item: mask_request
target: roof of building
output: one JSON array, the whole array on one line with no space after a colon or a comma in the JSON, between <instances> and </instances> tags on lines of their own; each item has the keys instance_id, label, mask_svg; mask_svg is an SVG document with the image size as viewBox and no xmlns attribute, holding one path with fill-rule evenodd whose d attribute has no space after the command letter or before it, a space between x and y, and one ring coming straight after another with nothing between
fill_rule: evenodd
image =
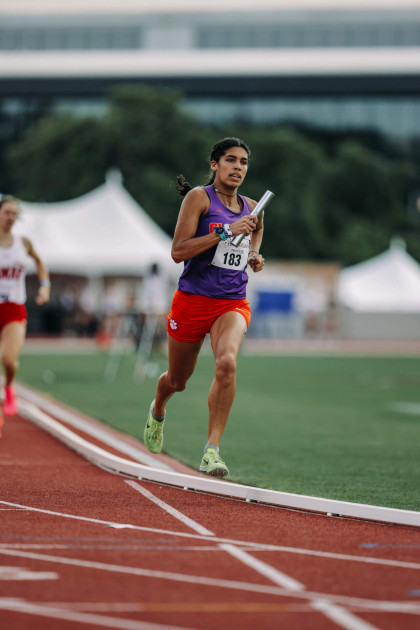
<instances>
[{"instance_id":1,"label":"roof of building","mask_svg":"<svg viewBox=\"0 0 420 630\"><path fill-rule=\"evenodd\" d=\"M214 0L210 3L193 0L154 0L151 4L150 0L88 0L59 0L52 0L0 0L0 14L58 14L69 13L73 14L102 13L172 13L204 13L227 12L235 13L247 11L261 12L272 11L340 11L357 10L361 11L419 9L419 4L417 0L353 0L241 0L240 7L234 7L225 0Z\"/></svg>"},{"instance_id":2,"label":"roof of building","mask_svg":"<svg viewBox=\"0 0 420 630\"><path fill-rule=\"evenodd\" d=\"M362 75L418 74L420 70L420 47L399 49L382 48L334 49L333 55L330 49L246 49L197 50L192 51L172 50L161 51L151 50L121 51L40 51L0 53L0 60L7 55L7 64L2 64L0 76L13 78L110 77L118 78L179 77L238 77L261 76Z\"/></svg>"}]
</instances>

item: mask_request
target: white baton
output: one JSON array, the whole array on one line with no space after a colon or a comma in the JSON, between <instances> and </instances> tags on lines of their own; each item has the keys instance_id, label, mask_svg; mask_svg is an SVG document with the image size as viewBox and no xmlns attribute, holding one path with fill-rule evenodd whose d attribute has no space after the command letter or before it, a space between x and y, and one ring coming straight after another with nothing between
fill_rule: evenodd
<instances>
[{"instance_id":1,"label":"white baton","mask_svg":"<svg viewBox=\"0 0 420 630\"><path fill-rule=\"evenodd\" d=\"M250 216L257 216L258 217L274 196L274 193L268 190L267 190L261 198L255 207ZM245 233L235 237L231 242L233 246L238 246L246 235Z\"/></svg>"}]
</instances>

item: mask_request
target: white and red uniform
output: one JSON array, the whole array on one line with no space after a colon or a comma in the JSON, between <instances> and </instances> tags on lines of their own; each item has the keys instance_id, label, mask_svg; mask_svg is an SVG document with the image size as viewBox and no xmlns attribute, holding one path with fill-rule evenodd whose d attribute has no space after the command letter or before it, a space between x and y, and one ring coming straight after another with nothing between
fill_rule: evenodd
<instances>
[{"instance_id":1,"label":"white and red uniform","mask_svg":"<svg viewBox=\"0 0 420 630\"><path fill-rule=\"evenodd\" d=\"M12 246L7 248L0 246L0 329L6 324L15 321L20 321L26 324L27 317L25 305L26 299L26 286L25 282L26 268L28 261L28 254L21 237L15 237Z\"/></svg>"}]
</instances>

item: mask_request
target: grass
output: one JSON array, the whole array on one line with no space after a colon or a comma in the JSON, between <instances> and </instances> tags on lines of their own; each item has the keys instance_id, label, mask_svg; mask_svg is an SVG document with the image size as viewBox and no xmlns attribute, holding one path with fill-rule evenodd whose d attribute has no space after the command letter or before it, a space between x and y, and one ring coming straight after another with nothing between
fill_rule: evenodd
<instances>
[{"instance_id":1,"label":"grass","mask_svg":"<svg viewBox=\"0 0 420 630\"><path fill-rule=\"evenodd\" d=\"M236 398L223 438L221 452L231 471L231 479L242 483L294 493L420 511L419 483L420 479L420 416L401 413L391 408L394 402L420 403L420 369L418 359L399 357L241 356L238 361L238 377ZM112 383L103 379L108 356L103 351L90 354L22 354L19 380L137 438L141 438L147 410L155 392L156 376L137 382L132 378L134 359L131 355L123 357L117 377ZM165 427L165 452L192 467L198 467L207 435L207 395L214 371L213 357L203 354L186 390L176 395L168 405L168 420ZM166 357L156 357L159 372L166 368Z\"/></svg>"}]
</instances>

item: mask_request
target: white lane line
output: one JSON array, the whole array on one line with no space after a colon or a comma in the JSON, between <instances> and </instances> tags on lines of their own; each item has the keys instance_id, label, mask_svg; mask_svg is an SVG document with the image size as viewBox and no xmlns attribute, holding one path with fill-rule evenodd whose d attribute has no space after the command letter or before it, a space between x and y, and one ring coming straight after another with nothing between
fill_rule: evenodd
<instances>
[{"instance_id":1,"label":"white lane line","mask_svg":"<svg viewBox=\"0 0 420 630\"><path fill-rule=\"evenodd\" d=\"M235 545L222 543L217 546L222 550L225 551L238 560L280 586L294 590L303 590L304 586L285 574L262 561L257 559L245 551L238 549ZM137 482L131 481L126 481L126 483L136 490L141 491L144 495L163 509L180 520L195 531L204 530L206 535L210 535L214 536L215 534L204 528L198 523L191 519L157 497L147 490L143 489Z\"/></svg>"},{"instance_id":2,"label":"white lane line","mask_svg":"<svg viewBox=\"0 0 420 630\"><path fill-rule=\"evenodd\" d=\"M54 549L77 550L91 549L127 551L146 550L154 551L159 550L167 551L170 550L178 550L182 552L187 551L208 551L215 552L220 550L219 546L211 546L171 545L159 544L155 545L147 544L126 544L122 543L104 545L98 544L86 545L82 543L80 544L0 544L0 549L23 549L50 550Z\"/></svg>"},{"instance_id":3,"label":"white lane line","mask_svg":"<svg viewBox=\"0 0 420 630\"><path fill-rule=\"evenodd\" d=\"M290 591L273 586L254 583L216 578L209 578L205 576L184 574L164 571L144 569L136 567L124 566L57 556L14 550L0 549L0 554L16 557L20 557L59 564L74 566L81 568L113 572L143 577L159 579L165 579L178 582L189 583L200 585L210 586L218 588L225 588L278 595L288 594Z\"/></svg>"},{"instance_id":4,"label":"white lane line","mask_svg":"<svg viewBox=\"0 0 420 630\"><path fill-rule=\"evenodd\" d=\"M220 547L225 549L229 553L257 571L275 583L286 588L290 591L298 591L305 592L305 586L287 575L275 569L252 556L248 553L232 545L221 544ZM335 604L331 604L328 600L318 600L316 601L311 601L310 606L327 617L346 630L376 630L375 626L366 623L362 621L351 612Z\"/></svg>"},{"instance_id":5,"label":"white lane line","mask_svg":"<svg viewBox=\"0 0 420 630\"><path fill-rule=\"evenodd\" d=\"M33 581L58 579L59 575L54 572L48 572L34 571L30 570L20 567L6 566L2 566L0 569L0 580L11 581L24 581L29 580Z\"/></svg>"},{"instance_id":6,"label":"white lane line","mask_svg":"<svg viewBox=\"0 0 420 630\"><path fill-rule=\"evenodd\" d=\"M343 608L330 603L330 602L321 600L317 602L312 602L312 608L321 612L330 619L344 628L350 628L353 630L377 630L377 626L374 626L351 613Z\"/></svg>"},{"instance_id":7,"label":"white lane line","mask_svg":"<svg viewBox=\"0 0 420 630\"><path fill-rule=\"evenodd\" d=\"M33 604L20 599L0 599L0 610L14 611L20 614L24 613L34 615L65 621L69 621L81 623L120 630L194 630L191 628L173 626L109 617L102 615L66 610L62 608L47 607L46 605Z\"/></svg>"},{"instance_id":8,"label":"white lane line","mask_svg":"<svg viewBox=\"0 0 420 630\"><path fill-rule=\"evenodd\" d=\"M382 611L415 614L420 615L420 604L406 601L399 601L391 602L365 599L347 596L308 591L294 591L275 586L222 579L214 579L201 576L143 569L136 567L121 566L57 556L1 549L0 554L59 564L74 566L81 568L112 572L150 578L163 579L180 582L244 591L319 601L327 601L332 604L343 605L353 608L375 611Z\"/></svg>"},{"instance_id":9,"label":"white lane line","mask_svg":"<svg viewBox=\"0 0 420 630\"><path fill-rule=\"evenodd\" d=\"M86 602L81 603L69 602L43 602L43 606L52 607L56 609L62 609L95 613L108 612L121 613L141 612L152 613L199 613L203 615L207 613L215 613L217 617L223 613L275 613L308 612L310 606L306 603L266 603L258 601L246 602L209 601L207 597L204 601L187 601L167 603L163 604L147 602L142 603L138 602L127 603L115 602L98 603Z\"/></svg>"},{"instance_id":10,"label":"white lane line","mask_svg":"<svg viewBox=\"0 0 420 630\"><path fill-rule=\"evenodd\" d=\"M275 551L320 557L329 559L344 560L407 569L420 570L420 563L384 559L327 552L274 545L217 537L212 538L191 533L180 532L130 524L123 524L59 512L51 511L39 508L12 503L0 500L0 504L13 505L22 509L19 511L33 511L59 517L72 519L115 528L124 528L175 537L203 540L207 540L210 542L232 544L253 551Z\"/></svg>"},{"instance_id":11,"label":"white lane line","mask_svg":"<svg viewBox=\"0 0 420 630\"><path fill-rule=\"evenodd\" d=\"M247 552L240 549L234 545L228 544L220 544L219 547L246 565L250 567L276 584L290 590L296 591L300 591L304 590L305 586L294 579L252 556Z\"/></svg>"},{"instance_id":12,"label":"white lane line","mask_svg":"<svg viewBox=\"0 0 420 630\"><path fill-rule=\"evenodd\" d=\"M305 586L284 573L256 558L246 551L239 549L234 545L228 544L219 544L220 548L228 553L235 558L261 575L278 585L285 588L289 591L305 591ZM347 630L377 630L373 625L366 624L353 614L336 605L332 605L327 601L323 601L323 606L319 610L314 607L314 609L331 619L338 625ZM145 495L167 512L173 513L173 508L153 495L153 494L145 490ZM201 525L188 518L189 526L196 531ZM138 491L140 486L135 482L125 482ZM176 510L176 517L186 524L186 521L180 517L180 512Z\"/></svg>"},{"instance_id":13,"label":"white lane line","mask_svg":"<svg viewBox=\"0 0 420 630\"><path fill-rule=\"evenodd\" d=\"M69 514L27 506L16 504L10 502L4 501L0 501L0 503L13 506L22 508L26 511L33 511L59 517L72 519L99 524L124 528L129 528L138 529L140 528L129 524L121 524L110 521L108 521L75 515Z\"/></svg>"},{"instance_id":14,"label":"white lane line","mask_svg":"<svg viewBox=\"0 0 420 630\"><path fill-rule=\"evenodd\" d=\"M125 483L167 512L172 516L180 521L185 525L202 535L209 536L214 536L214 533L202 526L162 500L157 497L134 481L126 480Z\"/></svg>"}]
</instances>

